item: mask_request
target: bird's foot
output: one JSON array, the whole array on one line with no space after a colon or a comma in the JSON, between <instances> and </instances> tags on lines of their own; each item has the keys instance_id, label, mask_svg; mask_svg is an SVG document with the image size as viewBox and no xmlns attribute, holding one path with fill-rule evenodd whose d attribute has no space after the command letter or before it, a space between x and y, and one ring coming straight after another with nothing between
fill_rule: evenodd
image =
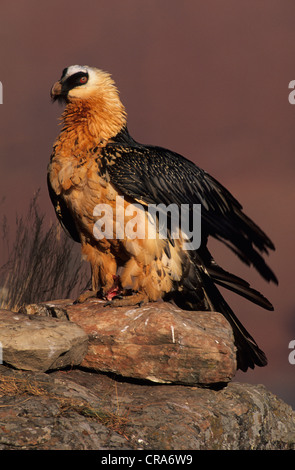
<instances>
[{"instance_id":1,"label":"bird's foot","mask_svg":"<svg viewBox=\"0 0 295 470\"><path fill-rule=\"evenodd\" d=\"M132 295L116 295L114 296L105 303L104 306L118 307L137 306L139 307L146 303L148 303L148 298L146 294L142 292L138 292Z\"/></svg>"},{"instance_id":2,"label":"bird's foot","mask_svg":"<svg viewBox=\"0 0 295 470\"><path fill-rule=\"evenodd\" d=\"M99 298L105 300L111 301L114 297L120 296L122 289L120 284L120 280L119 276L114 275L113 278L113 285L107 291L103 288L87 290L80 294L78 298L74 301L74 304L77 304L82 303L91 298Z\"/></svg>"},{"instance_id":3,"label":"bird's foot","mask_svg":"<svg viewBox=\"0 0 295 470\"><path fill-rule=\"evenodd\" d=\"M97 290L87 290L80 294L80 296L72 303L76 304L83 303L87 300L91 298L97 298L98 296L99 291Z\"/></svg>"}]
</instances>

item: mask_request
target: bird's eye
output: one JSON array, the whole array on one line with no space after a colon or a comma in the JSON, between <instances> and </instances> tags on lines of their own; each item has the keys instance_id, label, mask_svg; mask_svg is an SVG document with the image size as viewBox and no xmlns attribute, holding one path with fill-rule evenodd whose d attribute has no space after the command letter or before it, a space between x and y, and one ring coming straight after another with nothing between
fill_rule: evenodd
<instances>
[{"instance_id":1,"label":"bird's eye","mask_svg":"<svg viewBox=\"0 0 295 470\"><path fill-rule=\"evenodd\" d=\"M81 77L79 81L80 81L81 84L85 84L87 82L88 78L86 76L82 76L84 77Z\"/></svg>"}]
</instances>

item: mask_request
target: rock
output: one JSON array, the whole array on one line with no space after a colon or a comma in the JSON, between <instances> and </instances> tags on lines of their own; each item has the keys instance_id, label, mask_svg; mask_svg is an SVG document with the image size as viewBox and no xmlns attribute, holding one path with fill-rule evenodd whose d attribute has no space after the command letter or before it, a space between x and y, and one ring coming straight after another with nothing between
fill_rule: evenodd
<instances>
[{"instance_id":1,"label":"rock","mask_svg":"<svg viewBox=\"0 0 295 470\"><path fill-rule=\"evenodd\" d=\"M0 337L5 365L0 366L0 449L69 450L206 450L295 449L295 412L286 404L260 385L229 383L235 372L235 351L231 329L222 315L216 313L186 312L164 303L151 304L138 308L117 308L104 307L102 302L94 300L81 305L74 305L67 300L25 306L20 313L0 310ZM66 373L58 368L80 363L84 369L73 368ZM31 370L16 370L9 368L7 364L23 369ZM190 386L197 383L207 387Z\"/></svg>"},{"instance_id":2,"label":"rock","mask_svg":"<svg viewBox=\"0 0 295 470\"><path fill-rule=\"evenodd\" d=\"M176 385L143 384L114 379L107 375L74 369L69 372L57 371L49 373L16 371L0 365L0 450L20 449L25 450L108 450L112 456L112 450L174 450L185 451L182 455L189 455L188 451L197 450L280 450L295 449L295 412L286 404L260 385L229 383L220 390ZM100 455L96 453L96 463L100 463Z\"/></svg>"},{"instance_id":3,"label":"rock","mask_svg":"<svg viewBox=\"0 0 295 470\"><path fill-rule=\"evenodd\" d=\"M23 313L14 313L7 310L0 310L0 343L2 347L3 361L7 364L19 369L38 371L45 371L53 369L57 369L81 363L87 351L88 338L84 331L77 325L68 321L64 321L53 318L43 318L36 316L30 316Z\"/></svg>"},{"instance_id":4,"label":"rock","mask_svg":"<svg viewBox=\"0 0 295 470\"><path fill-rule=\"evenodd\" d=\"M23 305L19 310L20 313L24 313L30 315L44 316L62 319L65 320L69 320L66 310L63 306L60 306L60 307L55 304L51 304L47 302L48 303L42 304L31 304ZM62 303L63 305L63 300Z\"/></svg>"},{"instance_id":5,"label":"rock","mask_svg":"<svg viewBox=\"0 0 295 470\"><path fill-rule=\"evenodd\" d=\"M26 307L25 311L29 313L33 312L42 315L56 315L61 312L73 322L81 327L87 334L89 339L88 350L80 366L104 372L111 372L125 377L148 380L159 383L178 383L191 385L198 384L210 384L230 381L236 373L236 354L233 339L232 329L226 320L220 313L208 312L192 312L180 310L171 304L162 302L149 304L138 308L122 307L118 308L104 307L104 302L94 299L81 304L73 304L64 300Z\"/></svg>"}]
</instances>

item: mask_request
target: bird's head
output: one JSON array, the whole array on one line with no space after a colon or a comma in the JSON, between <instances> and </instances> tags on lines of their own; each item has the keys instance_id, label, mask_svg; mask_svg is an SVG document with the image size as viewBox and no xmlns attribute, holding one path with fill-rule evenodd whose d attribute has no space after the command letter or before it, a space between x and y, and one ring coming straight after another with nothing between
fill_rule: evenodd
<instances>
[{"instance_id":1,"label":"bird's head","mask_svg":"<svg viewBox=\"0 0 295 470\"><path fill-rule=\"evenodd\" d=\"M126 123L127 116L123 105L120 100L118 91L110 74L94 67L76 65L72 65L63 70L61 78L55 83L51 89L51 97L53 101L58 101L67 104L67 108L63 114L63 118L67 125L80 123L87 127L92 135L100 136L104 140L116 135Z\"/></svg>"},{"instance_id":2,"label":"bird's head","mask_svg":"<svg viewBox=\"0 0 295 470\"><path fill-rule=\"evenodd\" d=\"M63 70L61 77L51 88L51 97L53 101L56 101L68 103L78 99L82 100L91 98L103 93L113 94L118 97L118 92L115 86L114 82L109 74L97 68L86 66L74 65L68 67Z\"/></svg>"}]
</instances>

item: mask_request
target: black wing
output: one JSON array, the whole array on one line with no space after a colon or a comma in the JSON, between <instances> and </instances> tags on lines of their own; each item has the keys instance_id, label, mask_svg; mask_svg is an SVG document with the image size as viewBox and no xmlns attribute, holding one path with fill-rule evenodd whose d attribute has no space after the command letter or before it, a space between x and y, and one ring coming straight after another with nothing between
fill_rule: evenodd
<instances>
[{"instance_id":1,"label":"black wing","mask_svg":"<svg viewBox=\"0 0 295 470\"><path fill-rule=\"evenodd\" d=\"M109 160L113 159L112 164L107 167L112 182L123 194L146 204L158 204L163 203L168 205L172 203L180 204L202 204L202 240L206 243L208 236L212 236L220 240L238 255L240 259L248 265L253 265L266 281L278 282L275 275L263 259L262 254L274 249L274 245L264 232L248 217L243 213L241 204L231 195L229 191L211 176L192 162L178 154L160 147L148 146L138 144L130 138L132 144L116 142L109 144L104 150L104 156Z\"/></svg>"}]
</instances>

